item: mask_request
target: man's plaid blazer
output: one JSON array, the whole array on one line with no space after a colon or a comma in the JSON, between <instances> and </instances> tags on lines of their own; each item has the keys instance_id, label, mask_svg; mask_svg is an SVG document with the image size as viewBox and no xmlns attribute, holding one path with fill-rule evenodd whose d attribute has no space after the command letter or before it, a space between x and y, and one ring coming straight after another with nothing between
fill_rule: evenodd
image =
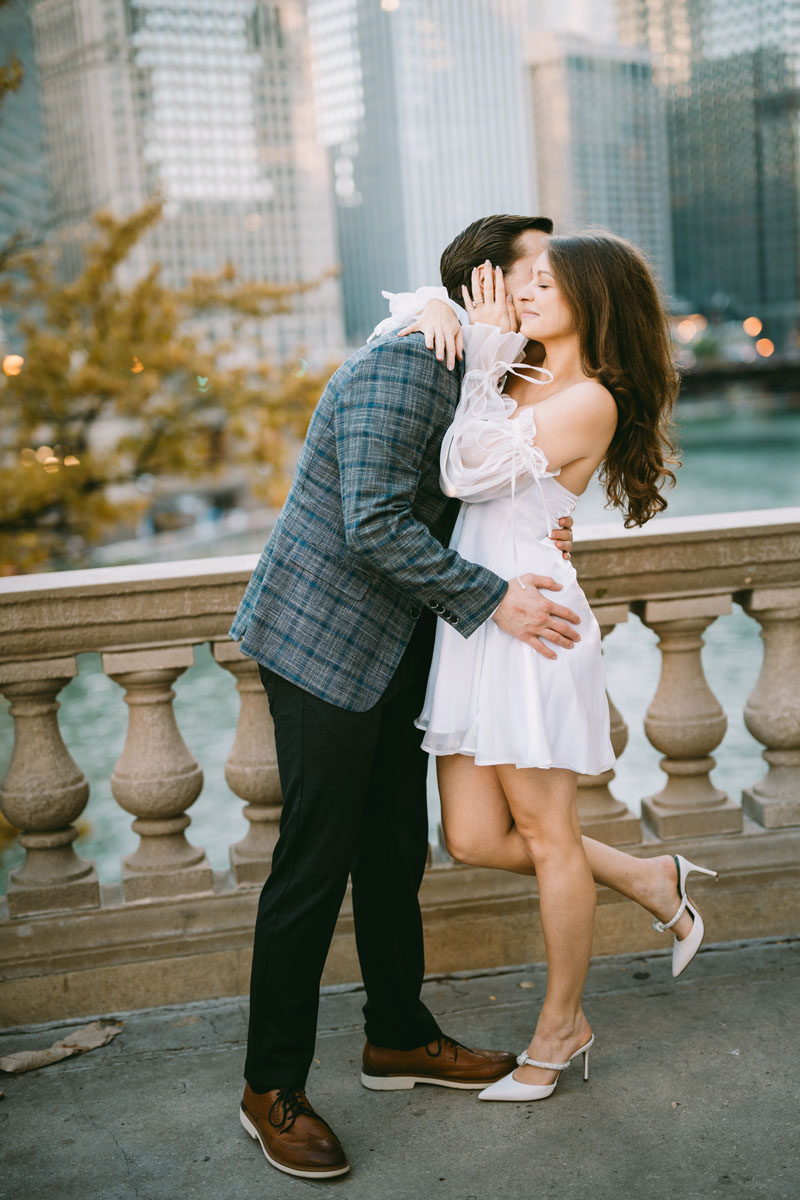
<instances>
[{"instance_id":1,"label":"man's plaid blazer","mask_svg":"<svg viewBox=\"0 0 800 1200\"><path fill-rule=\"evenodd\" d=\"M373 706L385 691L425 605L467 637L490 616L506 592L506 581L447 548L458 506L441 493L439 481L439 447L458 403L463 367L451 372L426 348L421 334L399 339L393 332L356 352L335 373L315 409L286 502L246 590L230 632L248 656L322 699L351 711L364 711Z\"/></svg>"}]
</instances>

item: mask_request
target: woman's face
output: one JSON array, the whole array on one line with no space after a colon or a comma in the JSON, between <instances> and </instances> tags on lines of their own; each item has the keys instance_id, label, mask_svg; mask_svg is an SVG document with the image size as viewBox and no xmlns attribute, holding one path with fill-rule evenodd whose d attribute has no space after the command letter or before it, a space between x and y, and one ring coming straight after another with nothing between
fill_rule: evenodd
<instances>
[{"instance_id":1,"label":"woman's face","mask_svg":"<svg viewBox=\"0 0 800 1200\"><path fill-rule=\"evenodd\" d=\"M547 253L543 252L534 263L530 278L517 290L514 298L520 324L520 332L529 339L544 342L570 335L575 331L573 314L558 286L550 266Z\"/></svg>"}]
</instances>

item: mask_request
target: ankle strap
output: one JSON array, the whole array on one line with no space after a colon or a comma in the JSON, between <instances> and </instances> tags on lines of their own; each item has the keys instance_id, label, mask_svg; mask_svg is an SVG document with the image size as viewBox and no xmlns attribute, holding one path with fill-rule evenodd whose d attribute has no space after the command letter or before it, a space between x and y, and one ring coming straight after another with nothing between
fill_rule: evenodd
<instances>
[{"instance_id":1,"label":"ankle strap","mask_svg":"<svg viewBox=\"0 0 800 1200\"><path fill-rule=\"evenodd\" d=\"M658 932L665 932L675 925L686 909L688 896L684 895L682 899L679 907L672 919L668 922L664 923L658 920L653 920L653 928Z\"/></svg>"},{"instance_id":2,"label":"ankle strap","mask_svg":"<svg viewBox=\"0 0 800 1200\"><path fill-rule=\"evenodd\" d=\"M538 1060L534 1060L527 1055L528 1054L524 1052L518 1056L516 1061L519 1066L529 1065L545 1069L560 1070L564 1070L570 1065L570 1061L558 1063Z\"/></svg>"}]
</instances>

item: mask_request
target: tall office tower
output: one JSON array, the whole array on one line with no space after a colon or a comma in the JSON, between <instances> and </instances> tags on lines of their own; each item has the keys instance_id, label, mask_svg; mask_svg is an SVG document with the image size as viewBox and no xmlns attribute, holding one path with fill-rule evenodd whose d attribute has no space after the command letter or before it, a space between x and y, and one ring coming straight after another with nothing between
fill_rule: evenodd
<instances>
[{"instance_id":1,"label":"tall office tower","mask_svg":"<svg viewBox=\"0 0 800 1200\"><path fill-rule=\"evenodd\" d=\"M624 42L649 46L653 54L656 80L666 96L669 145L676 290L698 309L724 311L735 317L758 316L777 348L795 345L800 322L800 129L797 99L800 82L800 9L795 0L679 0L618 0L620 36Z\"/></svg>"},{"instance_id":2,"label":"tall office tower","mask_svg":"<svg viewBox=\"0 0 800 1200\"><path fill-rule=\"evenodd\" d=\"M597 224L633 241L643 249L657 269L666 293L672 290L672 251L668 189L668 162L663 98L653 83L650 52L616 44L602 44L575 35L532 32L528 44L534 112L536 116L536 152L541 206L556 218L557 231L570 231Z\"/></svg>"},{"instance_id":3,"label":"tall office tower","mask_svg":"<svg viewBox=\"0 0 800 1200\"><path fill-rule=\"evenodd\" d=\"M359 342L388 310L380 290L403 290L439 280L438 265L442 249L469 221L493 212L533 212L535 191L530 150L530 109L523 62L522 0L308 0L320 131L332 155L348 338Z\"/></svg>"},{"instance_id":4,"label":"tall office tower","mask_svg":"<svg viewBox=\"0 0 800 1200\"><path fill-rule=\"evenodd\" d=\"M33 16L49 166L54 196L54 221L68 267L75 268L93 210L105 207L127 215L157 191L165 198L164 217L130 264L134 274L159 260L167 283L180 286L195 271L214 271L229 260L244 278L282 282L314 279L338 263L327 156L316 137L305 0L35 0ZM339 285L333 279L297 302L295 312L253 328L253 337L268 349L288 355L301 343L320 353L343 344Z\"/></svg>"},{"instance_id":5,"label":"tall office tower","mask_svg":"<svg viewBox=\"0 0 800 1200\"><path fill-rule=\"evenodd\" d=\"M616 0L526 0L527 24L530 32L537 33L544 31L575 34L606 44L617 41L617 21Z\"/></svg>"},{"instance_id":6,"label":"tall office tower","mask_svg":"<svg viewBox=\"0 0 800 1200\"><path fill-rule=\"evenodd\" d=\"M10 239L20 234L26 244L38 242L45 236L48 210L48 193L44 161L42 126L39 106L31 20L25 0L12 0L0 9L0 58L6 59L13 53L21 65L23 76L19 89L6 95L0 107L0 247L7 245ZM0 310L0 345L14 346L13 322L10 314Z\"/></svg>"}]
</instances>

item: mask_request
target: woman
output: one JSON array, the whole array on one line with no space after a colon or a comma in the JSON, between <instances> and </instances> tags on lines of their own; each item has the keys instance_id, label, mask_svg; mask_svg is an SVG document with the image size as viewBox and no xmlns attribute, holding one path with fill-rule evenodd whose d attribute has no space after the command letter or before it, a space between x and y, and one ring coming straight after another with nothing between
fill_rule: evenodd
<instances>
[{"instance_id":1,"label":"woman","mask_svg":"<svg viewBox=\"0 0 800 1200\"><path fill-rule=\"evenodd\" d=\"M677 389L665 314L648 266L635 247L607 233L552 238L529 277L507 295L502 273L487 263L473 273L472 294L463 289L471 324L465 332L466 370L459 408L440 452L443 490L464 502L450 543L461 555L509 578L536 571L561 583L558 600L578 613L580 640L552 647L519 643L489 620L468 640L440 620L423 713L424 748L436 756L447 849L460 861L537 876L548 969L547 991L533 1037L515 1072L479 1093L482 1100L536 1100L552 1094L562 1069L581 1054L588 1079L588 1051L595 1038L580 1003L590 955L597 880L636 900L656 916L655 928L674 931L673 975L685 969L703 939L702 918L685 894L690 870L715 875L676 856L641 860L580 835L577 813L577 774L599 774L613 765L599 629L570 564L562 559L547 535L557 519L570 513L598 467L609 501L623 509L626 525L641 525L666 506L658 486L670 478L669 418ZM422 330L430 347L458 337L458 319L446 303L434 299L402 334Z\"/></svg>"}]
</instances>

